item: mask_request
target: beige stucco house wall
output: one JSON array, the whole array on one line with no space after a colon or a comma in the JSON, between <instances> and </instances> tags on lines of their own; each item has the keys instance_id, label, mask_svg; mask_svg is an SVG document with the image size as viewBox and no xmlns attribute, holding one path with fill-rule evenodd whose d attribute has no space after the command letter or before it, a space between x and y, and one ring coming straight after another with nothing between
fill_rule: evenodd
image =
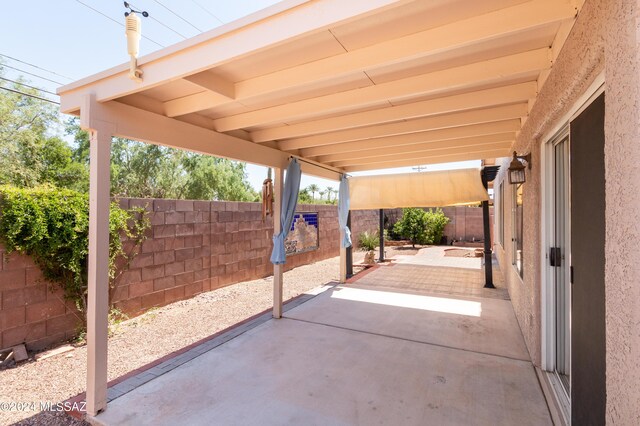
<instances>
[{"instance_id":1,"label":"beige stucco house wall","mask_svg":"<svg viewBox=\"0 0 640 426\"><path fill-rule=\"evenodd\" d=\"M640 241L640 0L587 0L513 148L519 153L532 152L532 169L524 186L524 278L520 278L512 264L511 223L512 190L507 180L504 184L504 214L496 213L496 221L504 220L504 242L496 244L495 251L504 273L515 311L534 364L541 366L541 225L542 221L541 178L541 140L574 106L598 77L604 75L606 104L605 130L606 227L605 267L607 422L613 424L638 424L640 417L640 253L637 246ZM505 178L509 160L505 159L494 185L496 189Z\"/></svg>"}]
</instances>

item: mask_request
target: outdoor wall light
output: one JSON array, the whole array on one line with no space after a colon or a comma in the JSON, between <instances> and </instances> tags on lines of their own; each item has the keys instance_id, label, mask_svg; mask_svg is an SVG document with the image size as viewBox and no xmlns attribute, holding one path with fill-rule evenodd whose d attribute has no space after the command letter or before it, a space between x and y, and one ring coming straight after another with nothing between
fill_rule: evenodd
<instances>
[{"instance_id":1,"label":"outdoor wall light","mask_svg":"<svg viewBox=\"0 0 640 426\"><path fill-rule=\"evenodd\" d=\"M520 184L525 183L526 179L525 168L523 161L527 164L526 168L531 169L531 155L530 153L523 156L518 156L514 150L513 154L513 158L510 164L508 169L509 179L510 184Z\"/></svg>"}]
</instances>

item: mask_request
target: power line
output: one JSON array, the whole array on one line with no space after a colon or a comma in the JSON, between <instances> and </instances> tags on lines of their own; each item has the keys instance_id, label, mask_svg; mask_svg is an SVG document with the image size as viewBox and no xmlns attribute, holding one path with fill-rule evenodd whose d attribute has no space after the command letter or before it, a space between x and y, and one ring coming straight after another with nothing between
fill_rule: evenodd
<instances>
[{"instance_id":1,"label":"power line","mask_svg":"<svg viewBox=\"0 0 640 426\"><path fill-rule=\"evenodd\" d=\"M41 88L40 88L26 84L13 80L2 77L0 77L0 79L6 81L14 83L18 85L26 87L56 96L60 96L55 93Z\"/></svg>"},{"instance_id":2,"label":"power line","mask_svg":"<svg viewBox=\"0 0 640 426\"><path fill-rule=\"evenodd\" d=\"M153 15L149 15L149 18L176 34L184 39L187 39L187 37L174 29L155 18ZM139 8L132 3L129 3L134 9L138 9Z\"/></svg>"},{"instance_id":3,"label":"power line","mask_svg":"<svg viewBox=\"0 0 640 426\"><path fill-rule=\"evenodd\" d=\"M189 21L185 19L181 16L165 5L159 1L157 0L153 0L154 2L158 4L177 17L195 29L200 32L202 32L202 30L197 27Z\"/></svg>"},{"instance_id":4,"label":"power line","mask_svg":"<svg viewBox=\"0 0 640 426\"><path fill-rule=\"evenodd\" d=\"M198 2L195 0L191 0L192 2L198 6L204 11L222 24L224 24L224 22L219 18L202 5Z\"/></svg>"},{"instance_id":5,"label":"power line","mask_svg":"<svg viewBox=\"0 0 640 426\"><path fill-rule=\"evenodd\" d=\"M18 94L29 97L33 98L52 103L53 104L60 105L60 103L46 98L26 93L1 86L0 85L0 89L1 89Z\"/></svg>"},{"instance_id":6,"label":"power line","mask_svg":"<svg viewBox=\"0 0 640 426\"><path fill-rule=\"evenodd\" d=\"M79 0L74 0L77 2L83 5L93 11L99 14L113 22L124 28L125 27L123 23L116 20L107 15L100 11ZM161 47L167 47L157 42L142 34L142 38L144 38L149 41Z\"/></svg>"},{"instance_id":7,"label":"power line","mask_svg":"<svg viewBox=\"0 0 640 426\"><path fill-rule=\"evenodd\" d=\"M29 72L9 65L3 64L0 67L4 67L12 69L41 79L44 80L60 85L64 85L65 84L58 81L57 81L35 74Z\"/></svg>"},{"instance_id":8,"label":"power line","mask_svg":"<svg viewBox=\"0 0 640 426\"><path fill-rule=\"evenodd\" d=\"M41 70L64 78L70 80L74 80L74 79L58 73L44 68L30 63L10 56L5 54L0 54L0 56L13 60L24 64Z\"/></svg>"}]
</instances>

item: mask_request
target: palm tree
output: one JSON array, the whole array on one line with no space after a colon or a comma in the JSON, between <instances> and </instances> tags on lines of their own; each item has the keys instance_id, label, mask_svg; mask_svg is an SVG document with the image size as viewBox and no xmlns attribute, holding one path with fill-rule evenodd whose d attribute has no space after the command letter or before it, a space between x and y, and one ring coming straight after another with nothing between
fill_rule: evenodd
<instances>
[{"instance_id":1,"label":"palm tree","mask_svg":"<svg viewBox=\"0 0 640 426\"><path fill-rule=\"evenodd\" d=\"M316 184L311 184L307 187L307 191L311 192L312 198L314 202L315 200L315 193L319 191L320 187Z\"/></svg>"},{"instance_id":2,"label":"palm tree","mask_svg":"<svg viewBox=\"0 0 640 426\"><path fill-rule=\"evenodd\" d=\"M330 186L326 188L327 198L327 200L330 204L331 200L331 197L335 190L331 187Z\"/></svg>"},{"instance_id":3,"label":"palm tree","mask_svg":"<svg viewBox=\"0 0 640 426\"><path fill-rule=\"evenodd\" d=\"M322 190L320 191L319 192L320 200L322 200L324 196L327 192L323 190Z\"/></svg>"}]
</instances>

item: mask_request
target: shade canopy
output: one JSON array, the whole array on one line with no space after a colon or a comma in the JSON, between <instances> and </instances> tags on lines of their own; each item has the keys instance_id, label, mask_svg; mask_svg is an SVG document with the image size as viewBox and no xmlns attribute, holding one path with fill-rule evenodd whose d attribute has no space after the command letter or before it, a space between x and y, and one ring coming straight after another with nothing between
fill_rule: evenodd
<instances>
[{"instance_id":1,"label":"shade canopy","mask_svg":"<svg viewBox=\"0 0 640 426\"><path fill-rule=\"evenodd\" d=\"M350 206L351 210L415 207L433 207L472 203L488 200L489 196L481 181L481 174L479 169L462 169L456 170L386 175L362 176L349 178Z\"/></svg>"}]
</instances>

